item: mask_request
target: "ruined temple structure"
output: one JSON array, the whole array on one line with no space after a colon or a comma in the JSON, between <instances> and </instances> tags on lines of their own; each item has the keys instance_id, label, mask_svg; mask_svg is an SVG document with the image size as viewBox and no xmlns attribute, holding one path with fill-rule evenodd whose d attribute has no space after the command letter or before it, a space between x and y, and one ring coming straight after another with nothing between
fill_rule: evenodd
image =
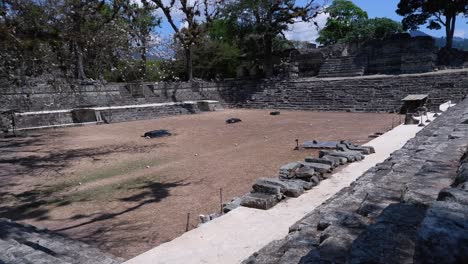
<instances>
[{"instance_id":1,"label":"ruined temple structure","mask_svg":"<svg viewBox=\"0 0 468 264\"><path fill-rule=\"evenodd\" d=\"M437 68L438 52L433 38L429 37L412 37L408 34L396 34L389 39L372 41L362 44L339 44L331 46L318 48L309 48L302 50L295 50L290 53L289 64L285 64L289 71L286 77L310 77L315 76L323 78L328 77L346 77L379 74L399 74L432 72Z\"/></svg>"}]
</instances>

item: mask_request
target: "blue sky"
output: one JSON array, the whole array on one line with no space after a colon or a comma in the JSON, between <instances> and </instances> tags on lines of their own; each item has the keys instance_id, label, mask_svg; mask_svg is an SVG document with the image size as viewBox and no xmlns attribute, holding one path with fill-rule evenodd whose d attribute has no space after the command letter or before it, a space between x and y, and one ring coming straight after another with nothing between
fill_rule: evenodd
<instances>
[{"instance_id":1,"label":"blue sky","mask_svg":"<svg viewBox=\"0 0 468 264\"><path fill-rule=\"evenodd\" d=\"M401 21L402 17L395 13L399 0L352 0L355 4L367 12L370 18L379 17L386 17L397 21ZM314 26L308 23L298 23L293 26L285 34L288 39L308 41L314 42L317 37L317 31ZM457 22L455 36L468 38L468 20L463 17L459 17ZM172 29L164 18L163 19L162 28L156 30L164 36L167 36L174 33ZM420 30L433 36L440 37L445 36L445 30L430 30L421 25ZM319 25L323 26L326 22L327 16L320 16L318 19ZM323 1L331 2L331 0L315 0L319 3ZM298 4L307 0L297 0Z\"/></svg>"},{"instance_id":2,"label":"blue sky","mask_svg":"<svg viewBox=\"0 0 468 264\"><path fill-rule=\"evenodd\" d=\"M378 17L386 17L392 19L396 21L401 21L402 17L396 14L395 11L400 0L352 0L355 4L365 10L371 18ZM455 35L468 38L468 25L466 24L468 21L465 17L459 17L457 22L456 29L457 31ZM439 37L445 36L445 30L428 30L425 26L421 26L420 30L428 34Z\"/></svg>"}]
</instances>

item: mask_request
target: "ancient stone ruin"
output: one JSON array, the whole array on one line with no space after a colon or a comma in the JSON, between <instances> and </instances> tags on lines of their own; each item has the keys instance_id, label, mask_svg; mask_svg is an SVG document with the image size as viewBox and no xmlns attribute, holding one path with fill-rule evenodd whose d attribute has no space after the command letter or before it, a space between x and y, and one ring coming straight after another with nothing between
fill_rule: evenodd
<instances>
[{"instance_id":1,"label":"ancient stone ruin","mask_svg":"<svg viewBox=\"0 0 468 264\"><path fill-rule=\"evenodd\" d=\"M465 242L468 237L468 233L466 217L468 213L467 170L468 127L465 122L468 117L468 100L464 100L431 123L401 149L393 153L390 158L368 171L349 187L342 190L290 228L288 236L281 240L274 241L247 259L242 263L416 263L460 263L468 257Z\"/></svg>"},{"instance_id":2,"label":"ancient stone ruin","mask_svg":"<svg viewBox=\"0 0 468 264\"><path fill-rule=\"evenodd\" d=\"M277 109L350 112L378 112L407 114L407 124L425 126L417 135L383 162L376 165L318 207L312 207L307 215L291 227L285 237L269 244L245 259L243 263L463 263L468 259L467 241L468 189L468 71L463 68L466 64L466 53L437 53L432 39L423 37L411 38L403 33L385 41L376 41L361 45L336 46L292 51L287 62L276 68L284 79L252 79L205 82L137 83L56 83L34 78L22 87L1 87L0 92L0 130L3 136L8 137L34 130L73 126L96 125L217 111L227 108L269 109L265 116L277 120L285 116ZM214 224L212 220L219 217L230 217L236 209L267 213L296 198L303 197L332 177L335 171L350 163L371 159L375 151L372 147L359 146L346 141L326 142L312 140L296 145L298 149L321 148L316 156L305 155L301 161L285 161L276 175L259 175L250 192L223 205L222 197L220 212L199 216L202 223ZM124 261L83 244L61 236L51 231L0 219L0 263L119 263ZM141 136L149 138L174 135L163 127L155 127ZM219 123L232 129L247 123L227 125L243 121L235 117L223 117ZM439 116L439 106L445 103L449 109ZM459 56L455 64L447 65L446 59ZM434 121L429 120L429 112L437 117ZM373 137L383 134L377 131Z\"/></svg>"}]
</instances>

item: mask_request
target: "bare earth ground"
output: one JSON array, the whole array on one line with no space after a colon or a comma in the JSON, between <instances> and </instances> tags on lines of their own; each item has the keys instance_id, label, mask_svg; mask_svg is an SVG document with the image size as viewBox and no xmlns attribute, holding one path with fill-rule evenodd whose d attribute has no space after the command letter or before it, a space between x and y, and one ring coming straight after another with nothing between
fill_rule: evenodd
<instances>
[{"instance_id":1,"label":"bare earth ground","mask_svg":"<svg viewBox=\"0 0 468 264\"><path fill-rule=\"evenodd\" d=\"M294 151L295 140L337 140L344 139L361 144L368 141L368 135L378 132L385 132L398 123L400 117L390 114L356 113L332 113L297 111L282 111L280 116L270 116L267 110L225 110L225 111L105 125L69 128L31 132L28 137L12 139L0 139L0 216L51 229L91 244L123 258L129 258L185 233L188 212L191 216L189 228L194 228L198 222L198 215L216 212L219 208L219 191L222 187L225 202L249 191L253 182L259 177L274 176L280 166L291 161L300 160L313 152L307 151ZM167 138L147 139L141 137L147 130L167 129L176 135ZM241 123L227 125L224 120L231 117L243 119Z\"/></svg>"}]
</instances>

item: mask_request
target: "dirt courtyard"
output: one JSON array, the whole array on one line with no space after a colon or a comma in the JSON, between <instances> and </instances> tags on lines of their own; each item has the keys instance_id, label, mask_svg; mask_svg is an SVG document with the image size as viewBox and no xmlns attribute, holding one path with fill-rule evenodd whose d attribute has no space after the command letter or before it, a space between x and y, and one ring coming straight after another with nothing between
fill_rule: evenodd
<instances>
[{"instance_id":1,"label":"dirt courtyard","mask_svg":"<svg viewBox=\"0 0 468 264\"><path fill-rule=\"evenodd\" d=\"M50 229L98 247L117 256L127 259L183 234L186 230L187 214L190 213L190 228L195 228L198 223L198 215L219 211L219 189L223 188L224 202L248 192L256 178L275 176L280 166L292 161L300 160L313 153L309 151L294 151L295 140L336 140L345 139L360 144L367 142L371 133L387 131L400 120L395 114L353 113L334 113L295 111L282 111L280 116L271 116L267 110L225 110L217 112L163 118L151 120L30 132L25 137L10 139L0 139L0 216ZM174 136L154 139L142 138L145 131L167 128ZM232 117L240 118L243 122L226 125L225 120Z\"/></svg>"}]
</instances>

